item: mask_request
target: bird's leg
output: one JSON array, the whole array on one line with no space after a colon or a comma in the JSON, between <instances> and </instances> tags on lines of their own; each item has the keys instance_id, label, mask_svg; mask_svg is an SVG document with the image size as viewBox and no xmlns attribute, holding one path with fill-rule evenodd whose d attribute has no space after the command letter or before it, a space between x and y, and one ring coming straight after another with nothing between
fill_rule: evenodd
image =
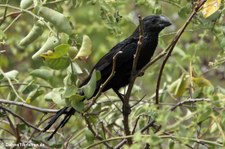
<instances>
[{"instance_id":1,"label":"bird's leg","mask_svg":"<svg viewBox=\"0 0 225 149\"><path fill-rule=\"evenodd\" d=\"M137 75L140 77L144 75L144 72L140 72L142 73L138 72L139 74Z\"/></svg>"},{"instance_id":2,"label":"bird's leg","mask_svg":"<svg viewBox=\"0 0 225 149\"><path fill-rule=\"evenodd\" d=\"M114 89L113 90L117 95L123 103L123 112L125 115L129 115L131 111L131 108L129 104L127 105L124 104L124 95L119 92L118 90Z\"/></svg>"},{"instance_id":3,"label":"bird's leg","mask_svg":"<svg viewBox=\"0 0 225 149\"><path fill-rule=\"evenodd\" d=\"M133 72L132 76L136 76L140 77L144 75L144 72L141 72L137 70Z\"/></svg>"},{"instance_id":4,"label":"bird's leg","mask_svg":"<svg viewBox=\"0 0 225 149\"><path fill-rule=\"evenodd\" d=\"M118 91L119 90L114 89L112 90L115 92L122 102L123 102L124 97L125 96Z\"/></svg>"}]
</instances>

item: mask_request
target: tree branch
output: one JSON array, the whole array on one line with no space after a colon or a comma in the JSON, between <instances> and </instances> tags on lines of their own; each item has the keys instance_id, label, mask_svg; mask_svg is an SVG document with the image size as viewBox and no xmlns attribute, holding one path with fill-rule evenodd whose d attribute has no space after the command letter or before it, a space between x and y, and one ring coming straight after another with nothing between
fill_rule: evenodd
<instances>
[{"instance_id":1,"label":"tree branch","mask_svg":"<svg viewBox=\"0 0 225 149\"><path fill-rule=\"evenodd\" d=\"M46 109L33 106L22 102L11 101L2 99L0 99L0 103L2 103L7 104L20 106L26 108L33 110L34 110L45 113L55 113L59 110L53 109Z\"/></svg>"},{"instance_id":2,"label":"tree branch","mask_svg":"<svg viewBox=\"0 0 225 149\"><path fill-rule=\"evenodd\" d=\"M25 124L30 127L40 132L42 132L42 130L33 125L28 122L24 120L24 118L15 113L8 109L3 107L3 106L0 105L0 109L1 109L11 114L15 117L19 119Z\"/></svg>"},{"instance_id":3,"label":"tree branch","mask_svg":"<svg viewBox=\"0 0 225 149\"><path fill-rule=\"evenodd\" d=\"M8 7L6 7L4 11L4 13L0 23L0 26L3 24L6 18ZM7 5L8 1L8 0L6 2Z\"/></svg>"},{"instance_id":4,"label":"tree branch","mask_svg":"<svg viewBox=\"0 0 225 149\"><path fill-rule=\"evenodd\" d=\"M155 103L158 104L159 104L159 100L158 102L159 96L159 92L160 84L162 76L163 71L166 63L171 55L172 52L179 39L188 25L189 25L191 21L197 13L198 11L201 7L206 1L207 0L201 0L196 4L195 8L183 26L178 32L171 43L165 51L167 52L168 50L168 53L162 64L158 77L157 81L156 92L156 99Z\"/></svg>"},{"instance_id":5,"label":"tree branch","mask_svg":"<svg viewBox=\"0 0 225 149\"><path fill-rule=\"evenodd\" d=\"M115 72L116 62L118 55L123 53L124 52L120 51L116 53L113 58L113 62L112 71L110 75L107 79L100 87L97 94L96 93L95 98L94 96L91 103L84 111L84 113L88 111L96 102L97 98L101 95L102 91L104 88L113 77L115 75L116 71Z\"/></svg>"},{"instance_id":6,"label":"tree branch","mask_svg":"<svg viewBox=\"0 0 225 149\"><path fill-rule=\"evenodd\" d=\"M104 140L101 136L96 133L92 127L92 126L87 116L84 116L85 120L86 123L88 128L92 133L94 136L95 137L99 140L103 141ZM103 142L103 143L108 149L112 149L112 148L107 142Z\"/></svg>"},{"instance_id":7,"label":"tree branch","mask_svg":"<svg viewBox=\"0 0 225 149\"><path fill-rule=\"evenodd\" d=\"M223 145L224 144L220 143L214 141L201 139L195 138L183 137L171 135L159 135L158 137L162 139L171 139L186 140L198 143L203 143L211 145L214 145L219 147L223 147ZM134 137L134 135L130 135L128 136L116 137L107 139L99 142L97 142L91 145L86 148L87 149L93 148L93 147L103 143L106 142L108 142L116 140L130 138ZM141 135L141 137L151 137L151 135Z\"/></svg>"},{"instance_id":8,"label":"tree branch","mask_svg":"<svg viewBox=\"0 0 225 149\"><path fill-rule=\"evenodd\" d=\"M143 40L143 30L142 19L140 15L139 16L139 39L137 45L136 53L134 55L133 66L132 64L131 78L129 83L128 88L123 100L123 117L124 131L126 136L130 135L131 134L129 126L129 115L131 111L131 109L129 103L130 98L132 89L136 78L137 78L136 72L136 68L137 66L138 60L140 53L141 47ZM131 145L132 143L132 138L127 138L128 145Z\"/></svg>"},{"instance_id":9,"label":"tree branch","mask_svg":"<svg viewBox=\"0 0 225 149\"><path fill-rule=\"evenodd\" d=\"M7 80L10 85L10 86L15 94L21 101L25 102L25 100L18 94L11 81L10 78L7 77L1 68L0 67L0 72Z\"/></svg>"},{"instance_id":10,"label":"tree branch","mask_svg":"<svg viewBox=\"0 0 225 149\"><path fill-rule=\"evenodd\" d=\"M193 103L197 102L204 101L210 102L212 100L203 98L198 98L196 99L189 99L182 101L178 103L170 109L170 111L174 111L177 107L182 106L184 104Z\"/></svg>"}]
</instances>

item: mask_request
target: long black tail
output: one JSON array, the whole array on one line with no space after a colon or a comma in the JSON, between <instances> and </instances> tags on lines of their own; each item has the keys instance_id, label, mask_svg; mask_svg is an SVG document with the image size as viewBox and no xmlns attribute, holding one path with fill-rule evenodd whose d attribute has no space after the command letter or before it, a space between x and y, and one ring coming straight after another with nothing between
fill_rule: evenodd
<instances>
[{"instance_id":1,"label":"long black tail","mask_svg":"<svg viewBox=\"0 0 225 149\"><path fill-rule=\"evenodd\" d=\"M71 116L75 114L76 110L74 108L70 107L66 107L61 109L51 118L51 119L48 123L48 125L44 128L43 132L47 131L56 121L61 115L65 114L64 118L63 119L60 123L55 129L53 133L48 137L48 140L50 140L61 126L61 129L69 120L71 117Z\"/></svg>"}]
</instances>

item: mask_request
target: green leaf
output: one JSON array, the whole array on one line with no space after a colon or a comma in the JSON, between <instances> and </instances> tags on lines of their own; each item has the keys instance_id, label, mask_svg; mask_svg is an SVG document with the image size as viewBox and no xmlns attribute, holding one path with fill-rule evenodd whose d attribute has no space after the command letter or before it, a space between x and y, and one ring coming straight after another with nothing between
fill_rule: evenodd
<instances>
[{"instance_id":1,"label":"green leaf","mask_svg":"<svg viewBox=\"0 0 225 149\"><path fill-rule=\"evenodd\" d=\"M183 49L182 49L177 46L174 48L174 55L175 53L183 57L187 56L186 55L186 54Z\"/></svg>"},{"instance_id":2,"label":"green leaf","mask_svg":"<svg viewBox=\"0 0 225 149\"><path fill-rule=\"evenodd\" d=\"M13 91L10 91L7 97L7 100L12 101L14 101L15 100L17 96L16 95Z\"/></svg>"},{"instance_id":3,"label":"green leaf","mask_svg":"<svg viewBox=\"0 0 225 149\"><path fill-rule=\"evenodd\" d=\"M66 99L66 102L68 106L71 106L75 109L80 112L84 109L84 104L82 100L84 99L84 96L82 96L78 94L75 94Z\"/></svg>"},{"instance_id":4,"label":"green leaf","mask_svg":"<svg viewBox=\"0 0 225 149\"><path fill-rule=\"evenodd\" d=\"M85 132L85 137L88 143L91 144L93 143L95 138L92 132L88 129L86 129Z\"/></svg>"},{"instance_id":5,"label":"green leaf","mask_svg":"<svg viewBox=\"0 0 225 149\"><path fill-rule=\"evenodd\" d=\"M44 96L44 99L47 100L51 100L58 105L62 106L66 106L67 105L65 101L62 97L62 88L54 88L53 90Z\"/></svg>"},{"instance_id":6,"label":"green leaf","mask_svg":"<svg viewBox=\"0 0 225 149\"><path fill-rule=\"evenodd\" d=\"M82 111L84 108L84 103L82 101L76 100L70 100L71 102L70 103L73 108L77 110L75 111L81 112L82 112ZM75 95L74 95L70 98L77 98L81 99L81 96L77 95L79 96Z\"/></svg>"},{"instance_id":7,"label":"green leaf","mask_svg":"<svg viewBox=\"0 0 225 149\"><path fill-rule=\"evenodd\" d=\"M185 19L188 15L190 13L191 7L190 8L188 4L187 6L185 6L179 10L178 14L180 17Z\"/></svg>"},{"instance_id":8,"label":"green leaf","mask_svg":"<svg viewBox=\"0 0 225 149\"><path fill-rule=\"evenodd\" d=\"M41 7L39 10L38 14L42 17L48 21L53 24L53 25L59 32L63 32L69 34L69 35L73 33L72 30L72 28L69 21L63 14L59 12L54 10L47 7Z\"/></svg>"},{"instance_id":9,"label":"green leaf","mask_svg":"<svg viewBox=\"0 0 225 149\"><path fill-rule=\"evenodd\" d=\"M97 82L101 77L101 75L99 71L94 70L92 74L91 78L87 84L82 87L82 89L84 93L84 94L87 99L92 97L94 93L96 88L96 84Z\"/></svg>"},{"instance_id":10,"label":"green leaf","mask_svg":"<svg viewBox=\"0 0 225 149\"><path fill-rule=\"evenodd\" d=\"M203 6L202 13L205 18L209 17L210 16L214 13L220 8L221 0L207 0L204 4Z\"/></svg>"},{"instance_id":11,"label":"green leaf","mask_svg":"<svg viewBox=\"0 0 225 149\"><path fill-rule=\"evenodd\" d=\"M174 149L175 144L174 140L170 139L169 140L168 144L169 142L169 149Z\"/></svg>"},{"instance_id":12,"label":"green leaf","mask_svg":"<svg viewBox=\"0 0 225 149\"><path fill-rule=\"evenodd\" d=\"M220 43L220 45L224 50L225 48L225 38L223 38Z\"/></svg>"},{"instance_id":13,"label":"green leaf","mask_svg":"<svg viewBox=\"0 0 225 149\"><path fill-rule=\"evenodd\" d=\"M52 59L47 59L44 61L47 66L51 68L56 70L65 69L69 66L70 62L68 58L66 57L60 57L62 58Z\"/></svg>"},{"instance_id":14,"label":"green leaf","mask_svg":"<svg viewBox=\"0 0 225 149\"><path fill-rule=\"evenodd\" d=\"M19 123L21 124L17 124L17 128L21 131L25 131L27 127L24 123Z\"/></svg>"},{"instance_id":15,"label":"green leaf","mask_svg":"<svg viewBox=\"0 0 225 149\"><path fill-rule=\"evenodd\" d=\"M68 86L65 88L64 95L62 95L66 98L70 98L71 96L76 94L77 90L78 89L74 86Z\"/></svg>"},{"instance_id":16,"label":"green leaf","mask_svg":"<svg viewBox=\"0 0 225 149\"><path fill-rule=\"evenodd\" d=\"M30 103L36 99L38 97L44 93L44 91L43 90L39 90L38 88L29 93L26 99L26 103Z\"/></svg>"},{"instance_id":17,"label":"green leaf","mask_svg":"<svg viewBox=\"0 0 225 149\"><path fill-rule=\"evenodd\" d=\"M212 86L211 82L208 80L202 77L193 77L192 79L193 83L200 87L203 87Z\"/></svg>"},{"instance_id":18,"label":"green leaf","mask_svg":"<svg viewBox=\"0 0 225 149\"><path fill-rule=\"evenodd\" d=\"M80 67L76 62L72 62L72 67L71 67L71 64L70 67L67 68L68 72L74 75L74 74L82 74L83 72L82 69ZM74 72L72 72L72 68ZM75 73L73 74L73 73Z\"/></svg>"},{"instance_id":19,"label":"green leaf","mask_svg":"<svg viewBox=\"0 0 225 149\"><path fill-rule=\"evenodd\" d=\"M161 143L162 141L162 139L158 136L153 134L153 136L152 134L150 141L151 139L151 144L153 145L157 145Z\"/></svg>"},{"instance_id":20,"label":"green leaf","mask_svg":"<svg viewBox=\"0 0 225 149\"><path fill-rule=\"evenodd\" d=\"M80 49L79 50L79 51L75 58L76 59L86 60L88 57L92 52L92 42L90 38L88 37L90 36L84 35L83 38L82 44Z\"/></svg>"},{"instance_id":21,"label":"green leaf","mask_svg":"<svg viewBox=\"0 0 225 149\"><path fill-rule=\"evenodd\" d=\"M6 39L6 36L4 32L0 29L0 40L4 39L5 37Z\"/></svg>"},{"instance_id":22,"label":"green leaf","mask_svg":"<svg viewBox=\"0 0 225 149\"><path fill-rule=\"evenodd\" d=\"M13 70L6 72L3 74L0 73L0 80L8 78L8 79L12 80L16 80L16 78L19 73L17 70Z\"/></svg>"},{"instance_id":23,"label":"green leaf","mask_svg":"<svg viewBox=\"0 0 225 149\"><path fill-rule=\"evenodd\" d=\"M25 9L29 7L33 4L33 0L21 0L20 4L20 8Z\"/></svg>"},{"instance_id":24,"label":"green leaf","mask_svg":"<svg viewBox=\"0 0 225 149\"><path fill-rule=\"evenodd\" d=\"M0 79L1 81L4 77L3 74L0 74Z\"/></svg>"},{"instance_id":25,"label":"green leaf","mask_svg":"<svg viewBox=\"0 0 225 149\"><path fill-rule=\"evenodd\" d=\"M73 46L72 45L69 49L68 53L70 58L73 59L75 58L78 52L78 51L77 47Z\"/></svg>"},{"instance_id":26,"label":"green leaf","mask_svg":"<svg viewBox=\"0 0 225 149\"><path fill-rule=\"evenodd\" d=\"M172 83L169 87L169 91L175 95L175 97L182 97L182 96L185 92L187 90L188 84L188 76L182 75L181 77Z\"/></svg>"},{"instance_id":27,"label":"green leaf","mask_svg":"<svg viewBox=\"0 0 225 149\"><path fill-rule=\"evenodd\" d=\"M13 70L11 71L7 72L6 71L5 76L10 79L15 79L19 73L17 70Z\"/></svg>"},{"instance_id":28,"label":"green leaf","mask_svg":"<svg viewBox=\"0 0 225 149\"><path fill-rule=\"evenodd\" d=\"M28 94L33 91L40 87L39 85L33 84L33 82L30 82L29 84L22 89L22 93L24 94Z\"/></svg>"},{"instance_id":29,"label":"green leaf","mask_svg":"<svg viewBox=\"0 0 225 149\"><path fill-rule=\"evenodd\" d=\"M40 54L40 56L46 59L54 59L59 58L67 54L68 51L70 47L70 45L66 44L63 44L56 46L53 51L49 53L49 52L44 53Z\"/></svg>"},{"instance_id":30,"label":"green leaf","mask_svg":"<svg viewBox=\"0 0 225 149\"><path fill-rule=\"evenodd\" d=\"M102 109L102 107L100 103L99 104L95 104L93 107L92 113L94 113L98 114Z\"/></svg>"},{"instance_id":31,"label":"green leaf","mask_svg":"<svg viewBox=\"0 0 225 149\"><path fill-rule=\"evenodd\" d=\"M43 22L39 21L37 21L33 26L29 33L19 42L19 46L24 47L30 44L36 40L39 36L41 36L44 30L43 31L43 26L44 26Z\"/></svg>"},{"instance_id":32,"label":"green leaf","mask_svg":"<svg viewBox=\"0 0 225 149\"><path fill-rule=\"evenodd\" d=\"M49 70L45 69L37 69L35 70L34 70L30 73L32 76L40 78L47 81L51 80L53 76L53 72Z\"/></svg>"},{"instance_id":33,"label":"green leaf","mask_svg":"<svg viewBox=\"0 0 225 149\"><path fill-rule=\"evenodd\" d=\"M41 49L38 50L32 57L32 59L37 59L40 55L41 54L56 47L60 42L60 41L57 37L53 36L49 36L51 37L48 37L47 41L45 42L41 48Z\"/></svg>"},{"instance_id":34,"label":"green leaf","mask_svg":"<svg viewBox=\"0 0 225 149\"><path fill-rule=\"evenodd\" d=\"M203 121L209 118L212 111L212 110L209 106L206 110L205 108L204 111L199 111L201 112L198 116L198 120L197 121L198 123ZM200 108L199 110L201 110Z\"/></svg>"}]
</instances>

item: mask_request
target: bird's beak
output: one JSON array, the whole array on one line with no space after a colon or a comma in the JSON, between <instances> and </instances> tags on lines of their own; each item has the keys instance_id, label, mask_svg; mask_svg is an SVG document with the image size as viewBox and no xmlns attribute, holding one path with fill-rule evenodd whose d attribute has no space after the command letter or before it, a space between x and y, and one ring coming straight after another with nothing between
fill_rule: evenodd
<instances>
[{"instance_id":1,"label":"bird's beak","mask_svg":"<svg viewBox=\"0 0 225 149\"><path fill-rule=\"evenodd\" d=\"M160 21L161 19L160 26L162 27L166 27L171 25L172 24L170 20L166 17L164 16L160 16Z\"/></svg>"}]
</instances>

